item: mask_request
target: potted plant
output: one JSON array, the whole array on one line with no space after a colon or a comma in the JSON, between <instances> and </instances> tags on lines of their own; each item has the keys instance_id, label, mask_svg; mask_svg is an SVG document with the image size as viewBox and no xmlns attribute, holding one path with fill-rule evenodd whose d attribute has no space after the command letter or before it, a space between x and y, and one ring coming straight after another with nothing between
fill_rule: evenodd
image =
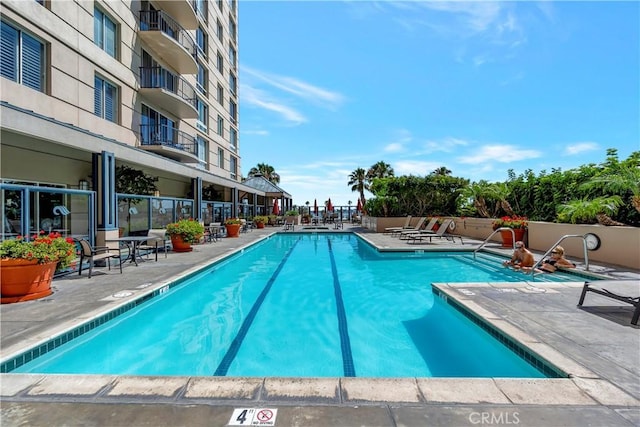
<instances>
[{"instance_id":1,"label":"potted plant","mask_svg":"<svg viewBox=\"0 0 640 427\"><path fill-rule=\"evenodd\" d=\"M254 223L255 223L257 228L262 229L268 221L270 219L266 216L255 216L253 219Z\"/></svg>"},{"instance_id":2,"label":"potted plant","mask_svg":"<svg viewBox=\"0 0 640 427\"><path fill-rule=\"evenodd\" d=\"M293 209L285 212L285 216L284 221L290 223L294 223L292 224L299 225L301 222L301 215L299 214L298 210Z\"/></svg>"},{"instance_id":3,"label":"potted plant","mask_svg":"<svg viewBox=\"0 0 640 427\"><path fill-rule=\"evenodd\" d=\"M187 252L192 250L191 243L197 243L204 234L204 226L198 221L194 219L182 219L178 221L167 225L166 229L171 239L173 250L176 252Z\"/></svg>"},{"instance_id":4,"label":"potted plant","mask_svg":"<svg viewBox=\"0 0 640 427\"><path fill-rule=\"evenodd\" d=\"M227 237L239 237L239 233L242 221L238 218L230 218L226 219L224 224L225 224L227 235Z\"/></svg>"},{"instance_id":5,"label":"potted plant","mask_svg":"<svg viewBox=\"0 0 640 427\"><path fill-rule=\"evenodd\" d=\"M522 241L524 237L524 234L528 226L528 218L514 215L515 216L504 216L493 221L492 225L494 230L501 228L509 228L513 229L514 233L513 235L510 230L501 230L502 244L503 247L513 247L514 242L513 239L515 233L515 241Z\"/></svg>"},{"instance_id":6,"label":"potted plant","mask_svg":"<svg viewBox=\"0 0 640 427\"><path fill-rule=\"evenodd\" d=\"M64 238L58 233L51 233L47 235L42 232L39 236L34 236L28 241L19 236L15 239L4 240L0 245L1 303L8 303L31 300L41 298L51 294L51 283L55 269L63 269L69 266L76 257L76 249L74 241L70 238Z\"/></svg>"}]
</instances>

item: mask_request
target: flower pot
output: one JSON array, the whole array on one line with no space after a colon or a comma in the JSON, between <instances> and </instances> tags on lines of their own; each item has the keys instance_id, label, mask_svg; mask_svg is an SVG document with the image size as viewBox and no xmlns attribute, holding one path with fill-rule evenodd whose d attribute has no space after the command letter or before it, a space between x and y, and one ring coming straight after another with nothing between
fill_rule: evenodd
<instances>
[{"instance_id":1,"label":"flower pot","mask_svg":"<svg viewBox=\"0 0 640 427\"><path fill-rule=\"evenodd\" d=\"M258 222L257 221L256 226L258 229L263 229L265 226L263 222Z\"/></svg>"},{"instance_id":2,"label":"flower pot","mask_svg":"<svg viewBox=\"0 0 640 427\"><path fill-rule=\"evenodd\" d=\"M513 240L513 235L510 230L500 230L501 235L502 239L502 247L512 248L514 243ZM518 228L516 229L512 229L515 235L515 241L522 241L524 236L525 230L524 228Z\"/></svg>"},{"instance_id":3,"label":"flower pot","mask_svg":"<svg viewBox=\"0 0 640 427\"><path fill-rule=\"evenodd\" d=\"M185 242L182 238L182 236L178 234L175 234L170 236L171 241L173 250L175 252L188 252L193 250L191 243L187 242Z\"/></svg>"},{"instance_id":4,"label":"flower pot","mask_svg":"<svg viewBox=\"0 0 640 427\"><path fill-rule=\"evenodd\" d=\"M239 235L241 224L225 224L226 229L227 237L239 237Z\"/></svg>"},{"instance_id":5,"label":"flower pot","mask_svg":"<svg viewBox=\"0 0 640 427\"><path fill-rule=\"evenodd\" d=\"M1 304L32 300L42 298L52 294L51 283L57 265L57 261L38 265L37 260L9 259L0 260L0 283Z\"/></svg>"}]
</instances>

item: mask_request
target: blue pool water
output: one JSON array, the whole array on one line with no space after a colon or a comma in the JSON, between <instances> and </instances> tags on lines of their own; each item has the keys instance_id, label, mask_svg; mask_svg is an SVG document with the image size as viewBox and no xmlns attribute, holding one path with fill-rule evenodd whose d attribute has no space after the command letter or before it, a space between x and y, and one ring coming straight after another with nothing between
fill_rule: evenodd
<instances>
[{"instance_id":1,"label":"blue pool water","mask_svg":"<svg viewBox=\"0 0 640 427\"><path fill-rule=\"evenodd\" d=\"M419 254L379 253L354 234L279 234L205 270L154 298L65 344L17 368L12 372L141 375L324 377L356 376L361 377L543 377L542 373L432 292L430 284L434 282L457 282L522 281L524 276L493 264L474 262L472 255L461 253L427 253Z\"/></svg>"}]
</instances>

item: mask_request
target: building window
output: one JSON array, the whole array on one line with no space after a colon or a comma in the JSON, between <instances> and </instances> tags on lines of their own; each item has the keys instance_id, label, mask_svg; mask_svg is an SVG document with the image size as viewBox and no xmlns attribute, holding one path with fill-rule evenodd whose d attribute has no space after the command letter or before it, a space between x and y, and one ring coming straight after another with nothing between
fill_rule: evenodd
<instances>
[{"instance_id":1,"label":"building window","mask_svg":"<svg viewBox=\"0 0 640 427\"><path fill-rule=\"evenodd\" d=\"M200 162L200 165L203 166L207 164L207 156L208 152L207 141L203 138L201 136L197 136L196 140L197 144L197 150L198 158Z\"/></svg>"},{"instance_id":2,"label":"building window","mask_svg":"<svg viewBox=\"0 0 640 427\"><path fill-rule=\"evenodd\" d=\"M237 158L233 156L230 156L230 175L232 179L236 179L237 177Z\"/></svg>"},{"instance_id":3,"label":"building window","mask_svg":"<svg viewBox=\"0 0 640 427\"><path fill-rule=\"evenodd\" d=\"M218 151L218 167L224 170L224 150L221 148L219 148Z\"/></svg>"},{"instance_id":4,"label":"building window","mask_svg":"<svg viewBox=\"0 0 640 427\"><path fill-rule=\"evenodd\" d=\"M0 75L6 78L23 85L42 92L44 91L44 85L45 67L44 60L45 56L44 49L44 44L32 36L4 22L1 22L1 35L0 39L1 53Z\"/></svg>"},{"instance_id":5,"label":"building window","mask_svg":"<svg viewBox=\"0 0 640 427\"><path fill-rule=\"evenodd\" d=\"M229 16L229 31L231 36L231 40L236 41L236 25L233 19L231 13Z\"/></svg>"},{"instance_id":6,"label":"building window","mask_svg":"<svg viewBox=\"0 0 640 427\"><path fill-rule=\"evenodd\" d=\"M223 56L222 56L219 51L217 54L217 68L221 75L222 74L223 76L224 72L224 63Z\"/></svg>"},{"instance_id":7,"label":"building window","mask_svg":"<svg viewBox=\"0 0 640 427\"><path fill-rule=\"evenodd\" d=\"M117 27L115 23L101 11L95 7L94 12L94 43L110 55L115 58L117 53L116 46L116 38Z\"/></svg>"},{"instance_id":8,"label":"building window","mask_svg":"<svg viewBox=\"0 0 640 427\"><path fill-rule=\"evenodd\" d=\"M218 115L217 128L217 132L220 136L224 137L224 121L223 117L219 116Z\"/></svg>"},{"instance_id":9,"label":"building window","mask_svg":"<svg viewBox=\"0 0 640 427\"><path fill-rule=\"evenodd\" d=\"M231 127L230 130L230 145L231 149L235 152L237 152L237 141L238 143L237 131L235 128Z\"/></svg>"},{"instance_id":10,"label":"building window","mask_svg":"<svg viewBox=\"0 0 640 427\"><path fill-rule=\"evenodd\" d=\"M208 71L202 63L198 62L198 67L196 87L201 94L206 95L208 90Z\"/></svg>"},{"instance_id":11,"label":"building window","mask_svg":"<svg viewBox=\"0 0 640 427\"><path fill-rule=\"evenodd\" d=\"M235 124L237 123L237 106L235 102L231 99L230 99L229 103L230 105L229 110L231 122Z\"/></svg>"},{"instance_id":12,"label":"building window","mask_svg":"<svg viewBox=\"0 0 640 427\"><path fill-rule=\"evenodd\" d=\"M207 36L203 29L200 26L196 31L196 42L198 50L199 55L200 55L205 58L207 57Z\"/></svg>"},{"instance_id":13,"label":"building window","mask_svg":"<svg viewBox=\"0 0 640 427\"><path fill-rule=\"evenodd\" d=\"M237 95L237 80L236 76L232 73L230 72L229 80L230 90L232 94Z\"/></svg>"},{"instance_id":14,"label":"building window","mask_svg":"<svg viewBox=\"0 0 640 427\"><path fill-rule=\"evenodd\" d=\"M207 21L207 0L195 0L193 3L195 7L195 10L198 16L202 18L206 23Z\"/></svg>"},{"instance_id":15,"label":"building window","mask_svg":"<svg viewBox=\"0 0 640 427\"><path fill-rule=\"evenodd\" d=\"M217 101L218 101L220 105L224 107L224 90L222 86L223 85L218 84L217 89Z\"/></svg>"},{"instance_id":16,"label":"building window","mask_svg":"<svg viewBox=\"0 0 640 427\"><path fill-rule=\"evenodd\" d=\"M235 69L236 63L236 52L233 46L232 47L230 43L229 48L229 59L231 66L231 68Z\"/></svg>"},{"instance_id":17,"label":"building window","mask_svg":"<svg viewBox=\"0 0 640 427\"><path fill-rule=\"evenodd\" d=\"M216 33L218 38L221 43L224 43L223 38L223 27L221 22L218 18L217 20L216 25Z\"/></svg>"},{"instance_id":18,"label":"building window","mask_svg":"<svg viewBox=\"0 0 640 427\"><path fill-rule=\"evenodd\" d=\"M118 96L118 90L116 86L98 76L95 76L94 81L94 109L95 115L112 122L117 123L118 121L118 107L119 103Z\"/></svg>"},{"instance_id":19,"label":"building window","mask_svg":"<svg viewBox=\"0 0 640 427\"><path fill-rule=\"evenodd\" d=\"M208 124L208 107L206 103L201 99L197 97L196 101L198 113L198 119L196 123L196 127L203 132L207 132Z\"/></svg>"},{"instance_id":20,"label":"building window","mask_svg":"<svg viewBox=\"0 0 640 427\"><path fill-rule=\"evenodd\" d=\"M222 11L223 9L223 1L221 0L219 0L217 1L219 9Z\"/></svg>"}]
</instances>

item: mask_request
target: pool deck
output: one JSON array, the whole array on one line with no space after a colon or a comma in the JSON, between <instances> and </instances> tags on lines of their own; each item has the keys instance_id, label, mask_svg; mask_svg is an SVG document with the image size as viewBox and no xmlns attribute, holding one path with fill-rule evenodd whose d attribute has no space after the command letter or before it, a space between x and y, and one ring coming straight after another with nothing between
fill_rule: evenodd
<instances>
[{"instance_id":1,"label":"pool deck","mask_svg":"<svg viewBox=\"0 0 640 427\"><path fill-rule=\"evenodd\" d=\"M511 424L521 426L640 426L640 328L630 324L632 306L589 293L582 308L576 308L583 282L541 283L523 275L523 283L442 283L433 285L442 293L569 374L571 378L553 379L455 378L270 378L194 377L150 377L95 375L0 374L1 426L206 426L251 425L249 421L231 421L235 409L277 409L275 417L268 421L268 412L262 412L263 425L288 426L462 426ZM267 236L281 228L265 228L213 243L195 246L194 252L159 254L159 260L124 266L124 271L100 269L92 277L72 275L53 281L54 294L40 300L0 306L0 342L3 360L116 307L166 285L170 281ZM460 249L461 244L435 238L433 244L411 245L392 237L345 224L345 231L356 231L376 247L386 250L426 250ZM640 295L640 272L593 264L591 270L623 282L613 285L630 295ZM465 239L464 249L476 247L479 242ZM511 252L491 245L490 250L507 255Z\"/></svg>"}]
</instances>

